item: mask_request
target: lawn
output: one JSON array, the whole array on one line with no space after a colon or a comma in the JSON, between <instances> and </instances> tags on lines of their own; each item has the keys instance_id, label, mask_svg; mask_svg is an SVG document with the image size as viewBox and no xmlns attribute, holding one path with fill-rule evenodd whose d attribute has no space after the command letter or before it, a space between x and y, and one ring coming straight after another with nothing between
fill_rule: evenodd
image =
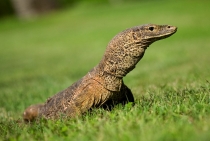
<instances>
[{"instance_id":1,"label":"lawn","mask_svg":"<svg viewBox=\"0 0 210 141\"><path fill-rule=\"evenodd\" d=\"M114 141L118 140L127 141L141 140L142 141L167 141L171 140L196 141L206 141L210 140L210 34L210 21L209 17L210 9L210 1L194 1L182 0L172 1L160 0L159 2L153 1L146 2L144 1L129 3L121 3L110 5L91 5L82 3L75 6L26 21L19 20L14 17L10 17L0 20L0 140L83 140L95 140L102 141L107 140ZM75 119L52 121L47 121L43 120L35 123L27 124L23 124L20 120L23 112L26 107L32 104L45 102L47 98L66 88L83 76L99 62L103 55L107 44L117 33L127 28L146 23L167 24L173 25L178 27L177 33L167 39L159 41L153 44L148 48L144 57L138 64L134 70L125 77L124 82L132 91L135 97L135 103L134 107L129 104L125 106L118 105L111 111L106 111L102 109L94 109L93 112Z\"/></svg>"}]
</instances>

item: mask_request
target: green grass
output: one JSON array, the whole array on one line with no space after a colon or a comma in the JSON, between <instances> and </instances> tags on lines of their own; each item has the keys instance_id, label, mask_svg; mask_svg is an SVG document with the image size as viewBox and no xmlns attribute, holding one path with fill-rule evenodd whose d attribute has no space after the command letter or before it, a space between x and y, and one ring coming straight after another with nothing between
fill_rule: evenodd
<instances>
[{"instance_id":1,"label":"green grass","mask_svg":"<svg viewBox=\"0 0 210 141\"><path fill-rule=\"evenodd\" d=\"M12 17L0 21L0 140L100 140L115 140L167 141L172 140L195 141L199 140L206 141L210 140L210 55L209 8L210 2L206 1L162 1L157 2L153 1L149 2L124 3L117 5L94 5L80 4L70 9L67 9L27 21L20 21ZM65 121L60 120L56 121L41 121L37 123L29 124L23 124L18 122L24 109L31 104L44 102L47 98L64 89L83 76L100 61L107 45L111 38L119 32L127 28L145 23L168 24L178 26L178 32L168 39L156 42L149 47L144 57L133 71L127 75L124 81L131 89L134 94L136 103L133 107L128 104L124 107L118 105L110 112L100 109L96 109L92 112L82 117Z\"/></svg>"}]
</instances>

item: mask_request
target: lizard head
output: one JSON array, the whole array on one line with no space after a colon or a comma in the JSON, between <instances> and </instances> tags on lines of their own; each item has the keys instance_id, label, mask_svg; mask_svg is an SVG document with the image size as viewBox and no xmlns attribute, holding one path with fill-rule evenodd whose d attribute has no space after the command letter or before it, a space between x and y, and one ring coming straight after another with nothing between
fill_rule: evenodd
<instances>
[{"instance_id":1,"label":"lizard head","mask_svg":"<svg viewBox=\"0 0 210 141\"><path fill-rule=\"evenodd\" d=\"M149 24L145 24L147 25L143 25L139 27L134 28L134 32L140 32L142 42L146 42L150 44L154 42L155 41L166 38L170 36L176 32L177 31L177 27L169 25L163 25Z\"/></svg>"}]
</instances>

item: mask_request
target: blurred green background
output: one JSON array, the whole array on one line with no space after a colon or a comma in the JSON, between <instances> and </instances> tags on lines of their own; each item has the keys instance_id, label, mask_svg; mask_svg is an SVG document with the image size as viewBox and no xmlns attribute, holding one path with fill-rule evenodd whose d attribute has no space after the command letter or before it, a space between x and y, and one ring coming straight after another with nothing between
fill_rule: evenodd
<instances>
[{"instance_id":1,"label":"blurred green background","mask_svg":"<svg viewBox=\"0 0 210 141\"><path fill-rule=\"evenodd\" d=\"M210 64L209 66L210 59L209 55L210 47L210 37L209 26L210 22L209 15L210 11L208 6L210 1L167 1L163 0L157 1L141 1L116 1L114 4L107 1L103 3L81 2L69 7L38 16L31 17L28 19L20 19L15 16L8 16L0 19L0 107L10 111L20 112L27 106L33 103L43 102L48 97L65 88L83 76L100 61L107 45L111 38L121 31L130 27L147 23L164 24L170 24L178 27L178 32L171 37L165 40L156 42L148 48L146 54L143 59L137 66L124 80L132 89L136 98L141 94L145 93L147 86L152 85L161 85L177 83L183 85L190 83L209 80Z\"/></svg>"},{"instance_id":2,"label":"blurred green background","mask_svg":"<svg viewBox=\"0 0 210 141\"><path fill-rule=\"evenodd\" d=\"M7 140L87 140L167 140L209 140L210 122L210 34L210 7L209 9L210 1L206 0L178 0L174 1L170 0L138 0L105 0L101 1L93 0L62 0L58 1L54 0L14 0L10 1L6 0L0 0L0 139ZM95 114L86 116L77 120L66 122L52 122L47 123L43 122L28 126L15 123L17 119L21 119L22 113L26 107L32 104L45 102L47 98L66 88L86 74L91 69L101 60L108 42L118 33L125 29L138 25L147 24L145 23L164 24L174 25L178 27L177 33L166 39L154 43L148 48L144 57L138 64L134 70L125 77L124 82L132 91L134 95L136 104L132 109L129 105L124 108L121 107L110 112L96 110Z\"/></svg>"},{"instance_id":3,"label":"blurred green background","mask_svg":"<svg viewBox=\"0 0 210 141\"><path fill-rule=\"evenodd\" d=\"M15 15L26 18L25 17L25 15L29 14L30 16L30 17L35 15L33 14L42 14L53 10L71 7L76 5L80 3L100 4L106 4L113 5L121 3L128 1L129 2L136 1L138 0L2 0L4 1L0 1L0 17L4 17L10 15Z\"/></svg>"}]
</instances>

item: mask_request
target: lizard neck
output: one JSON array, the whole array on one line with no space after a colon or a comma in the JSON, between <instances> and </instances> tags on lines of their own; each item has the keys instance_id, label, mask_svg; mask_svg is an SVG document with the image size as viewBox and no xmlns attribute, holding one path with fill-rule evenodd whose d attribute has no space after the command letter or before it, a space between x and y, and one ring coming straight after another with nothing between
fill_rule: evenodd
<instances>
[{"instance_id":1,"label":"lizard neck","mask_svg":"<svg viewBox=\"0 0 210 141\"><path fill-rule=\"evenodd\" d=\"M103 57L99 64L100 72L102 72L105 74L117 77L122 79L125 76L131 71L135 68L136 65L144 55L145 51L149 45L149 43L143 41L139 42L130 42L132 43L121 41L123 40L117 40L117 41L113 39L109 44Z\"/></svg>"},{"instance_id":2,"label":"lizard neck","mask_svg":"<svg viewBox=\"0 0 210 141\"><path fill-rule=\"evenodd\" d=\"M119 92L123 83L123 81L122 77L118 77L114 75L108 73L104 71L103 71L101 64L99 64L91 70L88 74L88 76L92 79L93 79L99 83L105 88L108 90L113 91L117 91Z\"/></svg>"},{"instance_id":3,"label":"lizard neck","mask_svg":"<svg viewBox=\"0 0 210 141\"><path fill-rule=\"evenodd\" d=\"M102 59L98 65L93 69L93 73L97 76L92 78L94 79L100 83L107 89L111 91L120 91L121 87L123 83L123 77L127 75L129 72L135 68L135 66L143 56L146 49L149 45L146 43L142 42L134 43L124 44L124 47L115 46L114 42L110 42Z\"/></svg>"}]
</instances>

